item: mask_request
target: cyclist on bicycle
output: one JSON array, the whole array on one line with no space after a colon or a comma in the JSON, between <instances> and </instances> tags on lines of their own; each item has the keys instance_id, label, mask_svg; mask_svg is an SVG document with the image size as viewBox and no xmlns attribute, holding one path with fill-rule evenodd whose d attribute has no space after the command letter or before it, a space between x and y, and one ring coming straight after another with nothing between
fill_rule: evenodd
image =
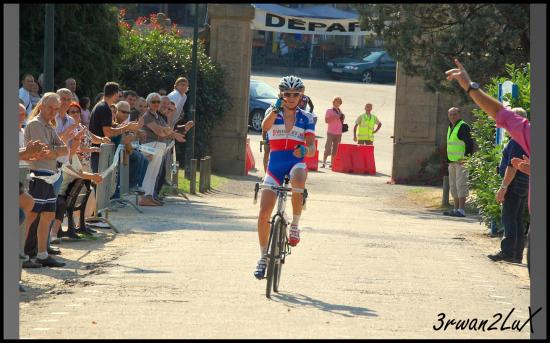
<instances>
[{"instance_id":1,"label":"cyclist on bicycle","mask_svg":"<svg viewBox=\"0 0 550 343\"><path fill-rule=\"evenodd\" d=\"M262 131L267 133L270 149L267 171L263 183L265 185L279 186L283 184L285 175L289 175L292 188L304 188L307 176L307 167L303 160L305 156L312 157L315 153L315 126L312 115L298 107L299 103L303 96L304 85L301 79L295 76L285 76L279 82L280 98L282 98L282 108L272 107L265 117L262 123ZM269 220L276 202L276 193L270 189L264 189L261 196L260 209L258 221L258 231L261 255L254 274L257 279L263 279L267 265L267 248L270 230ZM289 234L289 242L290 246L296 246L300 240L298 225L302 209L303 197L301 193L292 193L293 217Z\"/></svg>"}]
</instances>

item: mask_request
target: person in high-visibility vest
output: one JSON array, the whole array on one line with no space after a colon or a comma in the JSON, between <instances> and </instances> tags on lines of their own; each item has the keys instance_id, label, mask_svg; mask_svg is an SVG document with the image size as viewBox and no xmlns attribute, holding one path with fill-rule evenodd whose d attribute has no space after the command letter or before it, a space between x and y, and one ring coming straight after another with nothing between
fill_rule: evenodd
<instances>
[{"instance_id":1,"label":"person in high-visibility vest","mask_svg":"<svg viewBox=\"0 0 550 343\"><path fill-rule=\"evenodd\" d=\"M359 144L368 145L372 145L374 140L374 134L379 131L382 125L377 116L372 113L372 104L368 102L365 106L365 113L361 114L357 119L353 130L354 136L353 140ZM375 130L375 125L377 125Z\"/></svg>"},{"instance_id":2,"label":"person in high-visibility vest","mask_svg":"<svg viewBox=\"0 0 550 343\"><path fill-rule=\"evenodd\" d=\"M459 217L465 217L465 202L469 194L468 185L468 171L464 165L465 157L470 155L473 151L473 141L471 137L470 128L461 117L460 108L453 107L448 110L448 116L450 123L447 132L447 154L449 165L448 169L449 173L449 182L450 190L454 203L454 209L450 211L445 211L444 215Z\"/></svg>"}]
</instances>

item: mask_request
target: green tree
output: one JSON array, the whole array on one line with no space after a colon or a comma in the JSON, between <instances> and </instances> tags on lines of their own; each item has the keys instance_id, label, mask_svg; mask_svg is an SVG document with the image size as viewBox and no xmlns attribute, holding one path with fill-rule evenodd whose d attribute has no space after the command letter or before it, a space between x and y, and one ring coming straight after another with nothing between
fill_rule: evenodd
<instances>
[{"instance_id":1,"label":"green tree","mask_svg":"<svg viewBox=\"0 0 550 343\"><path fill-rule=\"evenodd\" d=\"M502 156L503 145L495 146L495 136L496 132L495 121L490 119L488 115L479 109L475 109L473 113L476 120L471 124L472 136L476 142L478 148L468 160L466 166L469 172L469 186L473 193L471 198L472 202L479 210L483 222L489 226L494 221L501 227L501 208L495 199L495 195L500 186L502 179L496 170ZM495 77L486 85L485 90L488 94L496 98L498 94L498 84L508 80L518 85L519 91L518 99L511 99L510 95L505 96L504 100L509 101L511 107L520 107L525 110L530 118L530 64L518 68L513 65L506 65L507 77Z\"/></svg>"},{"instance_id":2,"label":"green tree","mask_svg":"<svg viewBox=\"0 0 550 343\"><path fill-rule=\"evenodd\" d=\"M65 87L64 80L72 76L77 82L77 88L76 92L80 97L87 96L93 100L94 95L103 90L104 82L117 80L119 71L118 57L120 52L118 41L119 37L116 6L104 4L55 4L54 55L54 83L57 88ZM20 4L20 73L32 73L36 79L43 70L45 4Z\"/></svg>"},{"instance_id":3,"label":"green tree","mask_svg":"<svg viewBox=\"0 0 550 343\"><path fill-rule=\"evenodd\" d=\"M120 18L121 44L122 51L121 58L121 74L120 83L124 88L136 90L140 95L145 96L152 92L157 92L161 87L171 92L175 80L181 76L185 76L189 79L191 72L192 40L182 38L175 26L164 28L158 25L155 13L148 18L140 17L133 24L123 21L124 10ZM199 42L197 54L198 75L197 82L197 96L195 132L195 157L202 157L211 153L210 140L210 133L214 126L221 120L223 113L231 104L224 86L222 69L212 61L205 51L203 45ZM184 148L182 144L177 143L178 160L183 161Z\"/></svg>"},{"instance_id":4,"label":"green tree","mask_svg":"<svg viewBox=\"0 0 550 343\"><path fill-rule=\"evenodd\" d=\"M383 37L385 48L400 64L406 74L412 76L422 76L426 81L426 87L432 91L436 90L463 94L456 86L444 81L444 71L454 67L453 58L459 58L469 72L473 79L483 84L489 82L491 75L502 74L504 64L520 64L529 61L530 38L529 37L530 4L431 4L357 4L356 8L360 13L362 25Z\"/></svg>"}]
</instances>

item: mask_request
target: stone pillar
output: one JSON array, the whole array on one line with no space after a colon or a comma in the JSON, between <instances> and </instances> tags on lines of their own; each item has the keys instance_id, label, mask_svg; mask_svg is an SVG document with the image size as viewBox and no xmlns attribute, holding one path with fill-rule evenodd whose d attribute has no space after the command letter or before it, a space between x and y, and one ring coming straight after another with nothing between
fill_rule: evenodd
<instances>
[{"instance_id":1,"label":"stone pillar","mask_svg":"<svg viewBox=\"0 0 550 343\"><path fill-rule=\"evenodd\" d=\"M476 106L471 103L463 104L461 97L427 91L424 87L425 83L422 77L413 77L405 75L398 62L396 84L396 104L394 130L394 141L392 175L392 179L406 181L416 176L421 167L421 162L427 159L434 153L440 151L446 151L446 133L449 122L447 112L450 107L462 107L462 118L471 125L471 110Z\"/></svg>"},{"instance_id":2,"label":"stone pillar","mask_svg":"<svg viewBox=\"0 0 550 343\"><path fill-rule=\"evenodd\" d=\"M233 5L211 4L208 7L208 16L210 20L210 57L223 68L225 75L225 87L231 99L233 106L224 113L223 119L218 126L213 129L212 136L212 169L222 173L237 175L246 175L245 163L246 159L246 140L248 128L248 115L249 89L252 49L252 37L251 22L254 17L254 8L249 5Z\"/></svg>"}]
</instances>

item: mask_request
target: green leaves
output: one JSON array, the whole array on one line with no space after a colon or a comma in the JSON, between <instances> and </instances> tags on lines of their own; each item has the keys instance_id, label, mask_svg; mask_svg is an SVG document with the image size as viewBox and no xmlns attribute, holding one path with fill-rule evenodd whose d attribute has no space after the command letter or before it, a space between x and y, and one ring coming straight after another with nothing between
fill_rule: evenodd
<instances>
[{"instance_id":1,"label":"green leaves","mask_svg":"<svg viewBox=\"0 0 550 343\"><path fill-rule=\"evenodd\" d=\"M121 57L121 71L120 82L124 89L133 89L143 96L163 88L170 92L176 79L181 76L186 76L190 81L191 73L192 40L182 38L175 32L171 30L164 31L156 25L150 25L152 19L140 18L132 28L120 27L122 52ZM223 113L230 105L230 98L224 88L223 71L210 59L199 40L197 56L198 75L197 82L196 139L195 157L201 157L211 153L210 140L210 133L214 126L221 120ZM177 143L176 148L179 160L183 160L184 145ZM191 115L186 109L186 116Z\"/></svg>"},{"instance_id":2,"label":"green leaves","mask_svg":"<svg viewBox=\"0 0 550 343\"><path fill-rule=\"evenodd\" d=\"M502 154L502 145L495 146L495 140L496 128L494 120L490 119L488 115L479 109L475 109L473 112L475 120L471 126L472 136L479 148L465 164L469 172L469 186L473 193L471 199L472 203L478 208L483 221L488 227L494 220L500 227L501 223L501 208L494 198L502 180L497 170ZM506 70L509 77L494 77L489 84L486 85L486 92L497 99L498 93L498 84L508 80L518 84L519 90L519 95L518 99L511 102L512 107L521 107L527 111L529 118L530 114L530 64L519 67L512 65L506 65Z\"/></svg>"},{"instance_id":3,"label":"green leaves","mask_svg":"<svg viewBox=\"0 0 550 343\"><path fill-rule=\"evenodd\" d=\"M444 71L454 67L452 60L456 57L460 58L473 79L483 84L490 82L491 75L503 74L505 63L519 64L528 62L530 45L529 36L529 4L428 4L356 4L363 26L380 34L384 41L385 48L400 64L408 75L421 76L426 80L428 89L454 93L460 93L459 87L449 87L444 75Z\"/></svg>"},{"instance_id":4,"label":"green leaves","mask_svg":"<svg viewBox=\"0 0 550 343\"><path fill-rule=\"evenodd\" d=\"M54 45L55 49L54 64L55 89L64 87L64 80L73 76L77 82L77 88L76 93L81 97L86 96L92 99L98 92L102 91L105 82L117 79L119 67L118 60L119 51L117 21L117 12L115 6L102 4L55 4ZM21 4L20 9L20 69L22 73L29 72L36 78L43 72L44 30L44 22L45 8L43 4Z\"/></svg>"}]
</instances>

